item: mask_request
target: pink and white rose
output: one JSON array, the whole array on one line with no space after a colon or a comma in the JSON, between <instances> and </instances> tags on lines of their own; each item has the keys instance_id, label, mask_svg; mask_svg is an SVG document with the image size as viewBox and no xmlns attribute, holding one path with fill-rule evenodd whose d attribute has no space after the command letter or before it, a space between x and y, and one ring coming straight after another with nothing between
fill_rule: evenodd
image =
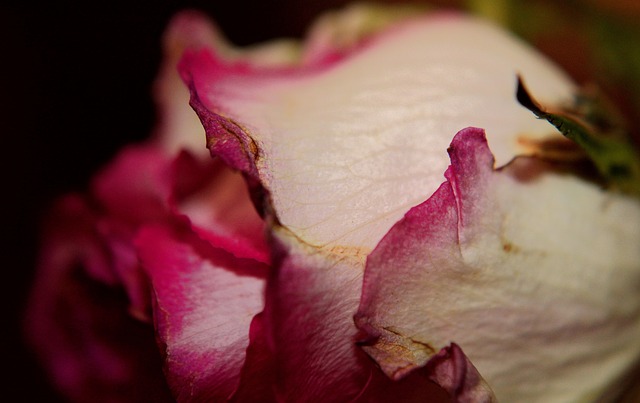
<instances>
[{"instance_id":1,"label":"pink and white rose","mask_svg":"<svg viewBox=\"0 0 640 403\"><path fill-rule=\"evenodd\" d=\"M126 149L96 177L88 194L62 198L45 241L30 313L30 335L58 385L74 400L139 400L147 393L180 401L370 401L545 402L592 401L610 398L640 355L640 203L635 198L608 191L572 171L571 163L548 160L547 145L569 143L554 128L519 105L515 98L516 75L522 74L535 97L548 106L571 102L577 88L566 75L530 47L485 21L457 14L406 15L357 6L319 20L303 44L281 41L246 49L232 48L203 16L189 11L174 18L165 38L167 57L155 92L162 118L153 139ZM163 374L153 365L162 360ZM86 291L95 286L106 292Z\"/></svg>"}]
</instances>

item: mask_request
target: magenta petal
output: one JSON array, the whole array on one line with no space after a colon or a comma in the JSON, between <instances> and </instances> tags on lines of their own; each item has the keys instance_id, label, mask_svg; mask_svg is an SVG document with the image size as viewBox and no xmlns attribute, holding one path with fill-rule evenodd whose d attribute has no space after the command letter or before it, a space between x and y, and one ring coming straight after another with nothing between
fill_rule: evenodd
<instances>
[{"instance_id":1,"label":"magenta petal","mask_svg":"<svg viewBox=\"0 0 640 403\"><path fill-rule=\"evenodd\" d=\"M166 215L168 208L168 203L171 198L173 181L171 166L171 158L165 154L158 148L147 145L125 147L94 179L92 185L92 193L109 215L117 217L122 220L134 224L151 220L155 220Z\"/></svg>"},{"instance_id":2,"label":"magenta petal","mask_svg":"<svg viewBox=\"0 0 640 403\"><path fill-rule=\"evenodd\" d=\"M248 402L273 403L278 402L276 388L276 384L278 376L276 370L276 363L275 356L269 344L269 336L265 325L264 315L261 313L254 317L251 323L249 333L249 345L246 352L246 360L241 372L239 386L230 400L233 402Z\"/></svg>"},{"instance_id":3,"label":"magenta petal","mask_svg":"<svg viewBox=\"0 0 640 403\"><path fill-rule=\"evenodd\" d=\"M280 253L275 272L269 279L264 313L262 317L268 347L273 353L276 395L279 401L303 401L342 402L346 401L381 402L398 401L409 402L426 400L435 402L446 401L445 393L421 373L398 382L387 378L363 352L357 344L358 335L353 323L352 316L357 307L361 288L362 272L356 267L344 262L328 262L322 258L313 259L301 252L297 244L288 249L282 243L278 249Z\"/></svg>"},{"instance_id":4,"label":"magenta petal","mask_svg":"<svg viewBox=\"0 0 640 403\"><path fill-rule=\"evenodd\" d=\"M245 259L238 259L224 251L212 247L188 229L174 230L159 226L151 226L142 230L137 240L140 259L151 280L154 293L154 317L159 341L164 351L167 379L176 398L181 401L224 401L237 389L249 339L250 320L263 308L262 292L268 268L262 263Z\"/></svg>"},{"instance_id":5,"label":"magenta petal","mask_svg":"<svg viewBox=\"0 0 640 403\"><path fill-rule=\"evenodd\" d=\"M36 282L25 319L27 335L54 383L71 402L108 402L171 401L169 392L160 368L160 357L155 346L152 326L130 317L128 310L130 302L112 266L115 257L107 244L111 241L105 238L96 230L98 216L83 199L77 196L68 196L61 200L54 210L45 235Z\"/></svg>"},{"instance_id":6,"label":"magenta petal","mask_svg":"<svg viewBox=\"0 0 640 403\"><path fill-rule=\"evenodd\" d=\"M305 260L305 255L287 250L287 255L276 269L276 273L268 283L266 304L264 314L272 348L275 353L278 373L277 382L278 395L285 401L349 401L359 395L367 383L371 370L367 370L367 358L360 355L355 343L357 331L354 327L351 317L357 305L361 282L361 272L349 266L339 265L334 267L310 266Z\"/></svg>"},{"instance_id":7,"label":"magenta petal","mask_svg":"<svg viewBox=\"0 0 640 403\"><path fill-rule=\"evenodd\" d=\"M222 158L227 165L246 174L254 181L260 181L256 163L258 156L258 149L253 139L234 121L217 113L212 113L206 108L196 90L192 76L193 72L189 72L184 78L190 88L191 94L191 99L190 103L198 115L207 133L207 145L213 155ZM181 61L182 69L202 69L207 71L199 74L210 74L214 75L221 74L218 70L226 67L218 67L218 62L213 55L205 51L201 51L196 55L188 55Z\"/></svg>"},{"instance_id":8,"label":"magenta petal","mask_svg":"<svg viewBox=\"0 0 640 403\"><path fill-rule=\"evenodd\" d=\"M129 312L139 319L150 319L150 310L148 288L145 280L139 269L136 253L132 243L133 238L141 223L146 222L163 220L170 215L174 184L171 158L167 156L159 149L148 145L139 145L126 147L93 179L91 189L92 201L97 210L96 229L101 235L111 255L109 263L110 269L127 292L130 302Z\"/></svg>"}]
</instances>

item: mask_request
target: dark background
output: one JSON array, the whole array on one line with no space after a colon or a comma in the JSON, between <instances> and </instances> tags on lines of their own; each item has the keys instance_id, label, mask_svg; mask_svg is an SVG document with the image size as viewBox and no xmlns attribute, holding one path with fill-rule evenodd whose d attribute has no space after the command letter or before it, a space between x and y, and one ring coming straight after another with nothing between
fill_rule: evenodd
<instances>
[{"instance_id":1,"label":"dark background","mask_svg":"<svg viewBox=\"0 0 640 403\"><path fill-rule=\"evenodd\" d=\"M1 307L6 316L1 335L2 360L0 366L7 375L0 377L6 383L0 393L3 401L29 402L33 401L54 402L61 401L47 383L37 364L22 341L21 320L28 289L33 277L37 248L39 223L54 198L68 191L84 189L93 173L126 143L143 139L149 134L155 117L150 89L161 58L160 37L169 19L178 10L189 8L202 10L214 19L233 43L244 45L282 36L300 37L313 18L322 11L345 4L347 0L251 0L133 1L84 2L65 0L43 4L24 2L0 5L0 113L2 214L2 254L0 258ZM564 64L574 76L586 73L571 55L572 48L550 46L547 52ZM455 6L464 1L430 1L429 4Z\"/></svg>"}]
</instances>

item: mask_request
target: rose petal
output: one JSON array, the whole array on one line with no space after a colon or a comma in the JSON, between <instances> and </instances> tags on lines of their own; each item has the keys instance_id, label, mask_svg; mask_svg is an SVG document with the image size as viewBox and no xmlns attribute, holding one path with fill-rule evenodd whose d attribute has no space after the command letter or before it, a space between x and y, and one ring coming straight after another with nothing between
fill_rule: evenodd
<instances>
[{"instance_id":1,"label":"rose petal","mask_svg":"<svg viewBox=\"0 0 640 403\"><path fill-rule=\"evenodd\" d=\"M239 258L246 258L255 260L265 263L270 263L269 250L266 241L266 225L257 212L253 204L245 181L240 173L232 171L217 159L210 169L194 169L176 174L178 178L192 178L197 175L205 175L204 180L197 189L181 199L176 207L177 213L181 214L188 218L195 232L215 246L221 248Z\"/></svg>"},{"instance_id":2,"label":"rose petal","mask_svg":"<svg viewBox=\"0 0 640 403\"><path fill-rule=\"evenodd\" d=\"M238 386L240 374L249 340L249 326L253 316L262 310L263 304L262 292L267 271L265 264L249 260L238 259L222 250L211 247L188 230L172 230L167 228L148 226L141 231L136 242L142 264L151 279L154 293L154 317L159 340L164 351L168 382L178 401L204 400L209 401L227 400Z\"/></svg>"},{"instance_id":3,"label":"rose petal","mask_svg":"<svg viewBox=\"0 0 640 403\"><path fill-rule=\"evenodd\" d=\"M92 181L92 202L96 207L96 226L111 254L110 269L127 291L131 302L130 312L141 319L150 317L148 288L140 270L133 242L136 233L142 224L180 219L183 213L180 209L181 205L188 200L193 211L198 205L200 210L215 211L216 205L211 206L207 201L195 202L191 199L209 185L208 177L214 174L224 175L226 167L214 166L208 158L205 163L199 163L186 152L174 157L167 156L160 148L147 144L141 144L123 149ZM212 232L223 225L216 226L214 222L199 218L195 224L210 226ZM266 247L262 245L262 254Z\"/></svg>"},{"instance_id":4,"label":"rose petal","mask_svg":"<svg viewBox=\"0 0 640 403\"><path fill-rule=\"evenodd\" d=\"M277 380L278 396L285 401L307 401L314 398L320 401L349 401L358 396L367 384L372 370L367 368L368 361L355 345L357 330L353 325L352 315L357 307L361 288L362 272L347 262L334 262L328 265L323 257L318 255L313 259L315 249L289 241L286 236L281 239L286 243L277 254L275 271L268 284L264 316L271 347L275 354L278 372Z\"/></svg>"},{"instance_id":5,"label":"rose petal","mask_svg":"<svg viewBox=\"0 0 640 403\"><path fill-rule=\"evenodd\" d=\"M145 320L151 313L148 282L140 269L138 251L134 247L133 240L139 230L155 223L187 223L204 239L236 256L256 258L263 262L269 259L264 236L264 224L253 208L243 178L218 162L200 162L188 153L182 153L174 159L169 158L156 148L149 146L137 146L126 149L97 177L93 184L94 194L98 196L91 201L94 211L81 204L76 208L72 202L66 209L77 208L79 212L58 213L59 229L65 237L71 237L62 245L55 243L60 234L50 235L53 252L42 257L49 267L59 265L70 271L76 260L86 261L82 269L99 282L105 282L116 290L126 290L121 302L129 302L129 311L135 318ZM252 291L250 301L259 301L259 307L237 322L238 329L246 343L238 348L243 351L248 341L249 320L262 308L262 293L260 288ZM65 300L65 293L44 290L35 291L38 300L47 299L35 316L40 316ZM40 319L42 327L31 331L46 334L55 331L66 332L66 327ZM65 380L61 369L55 369L61 376L59 383L68 384L69 393L85 393L73 389L83 387L80 381ZM44 345L45 350L51 344L62 352L62 342L50 343L38 334L36 343ZM118 313L125 319L128 315L122 304L104 307ZM66 365L68 372L82 364L64 364L64 360L50 359L51 365ZM96 344L102 343L100 335L88 332L87 343L94 337ZM153 339L149 332L148 346L140 351L153 351ZM88 371L87 376L106 376L103 371ZM242 355L232 351L239 366L243 363ZM100 363L94 358L81 365L94 365ZM112 360L119 360L120 351L114 351ZM102 364L108 368L109 357L105 357ZM228 385L220 390L230 395ZM233 371L230 365L220 367ZM79 373L87 370L83 368L73 373ZM79 232L74 223L84 232ZM62 258L64 262L54 263ZM41 329L49 327L46 333Z\"/></svg>"},{"instance_id":6,"label":"rose petal","mask_svg":"<svg viewBox=\"0 0 640 403\"><path fill-rule=\"evenodd\" d=\"M276 357L269 343L269 336L264 321L264 315L260 313L253 317L250 327L249 334L249 345L247 349L245 362L240 374L240 381L238 387L229 401L234 402L250 402L273 403L278 402L276 387L278 376L276 369Z\"/></svg>"},{"instance_id":7,"label":"rose petal","mask_svg":"<svg viewBox=\"0 0 640 403\"><path fill-rule=\"evenodd\" d=\"M366 349L390 376L400 376L409 369L425 365L436 350L454 341L461 346L501 400L564 402L595 398L628 369L640 354L640 303L636 297L640 280L640 250L637 246L640 235L640 204L635 200L607 192L572 175L561 174L550 165L531 159L520 159L500 171L493 171L493 159L481 129L465 129L454 138L450 151L452 164L446 175L448 181L426 202L410 211L389 233L369 257L357 323L364 330L378 337L376 344Z\"/></svg>"},{"instance_id":8,"label":"rose petal","mask_svg":"<svg viewBox=\"0 0 640 403\"><path fill-rule=\"evenodd\" d=\"M98 216L83 198L72 195L61 199L54 210L45 235L35 284L25 318L27 336L54 383L70 401L123 402L138 402L142 400L172 401L160 367L160 357L155 346L152 327L131 317L127 308L131 303L110 263L118 259L109 247L110 240L97 231Z\"/></svg>"},{"instance_id":9,"label":"rose petal","mask_svg":"<svg viewBox=\"0 0 640 403\"><path fill-rule=\"evenodd\" d=\"M353 324L352 314L357 308L362 282L362 272L349 256L329 262L325 257L314 252L314 248L300 244L277 232L279 245L274 272L269 279L262 322L266 336L266 342L273 355L276 395L278 401L314 401L333 402L356 401L378 402L399 401L447 401L447 395L423 374L418 373L401 382L394 382L382 374L377 367L356 344L358 334Z\"/></svg>"},{"instance_id":10,"label":"rose petal","mask_svg":"<svg viewBox=\"0 0 640 403\"><path fill-rule=\"evenodd\" d=\"M188 91L182 83L176 67L177 63L185 49L197 48L216 43L216 29L210 24L200 23L205 18L195 11L186 11L173 17L164 33L162 42L163 48L163 61L153 88L154 99L158 113L158 120L153 138L154 144L167 155L175 155L184 150L188 151L192 154L202 158L206 155L204 131L196 116L191 109L185 107L185 102L189 97Z\"/></svg>"},{"instance_id":11,"label":"rose petal","mask_svg":"<svg viewBox=\"0 0 640 403\"><path fill-rule=\"evenodd\" d=\"M111 269L127 290L131 303L130 311L139 318L148 317L150 309L147 288L142 278L133 244L133 239L140 225L169 220L188 219L194 230L214 244L242 258L249 258L267 262L269 258L265 237L265 224L257 214L249 197L245 182L239 174L233 172L219 161L211 161L210 157L205 155L203 160L183 151L176 156L169 156L161 149L148 144L127 147L94 178L92 185L95 202L100 208L100 217L96 226L109 246L114 258L111 263Z\"/></svg>"},{"instance_id":12,"label":"rose petal","mask_svg":"<svg viewBox=\"0 0 640 403\"><path fill-rule=\"evenodd\" d=\"M462 351L458 345L453 343L449 346L444 348L429 361L427 367L431 373L430 378L445 389L450 395L453 402L460 403L466 403L495 402L496 400L492 391Z\"/></svg>"},{"instance_id":13,"label":"rose petal","mask_svg":"<svg viewBox=\"0 0 640 403\"><path fill-rule=\"evenodd\" d=\"M165 216L169 207L174 180L171 165L172 158L164 154L160 149L144 145L126 147L105 167L94 178L92 182L92 193L108 215L116 216L121 220L135 225L142 222L157 220Z\"/></svg>"},{"instance_id":14,"label":"rose petal","mask_svg":"<svg viewBox=\"0 0 640 403\"><path fill-rule=\"evenodd\" d=\"M309 244L328 249L336 246L373 248L390 227L412 206L421 202L434 192L448 163L445 151L453 133L471 124L487 128L502 165L519 154L532 152L520 144L522 139L561 138L553 129L529 115L513 98L517 72L523 73L539 97L553 104L570 97L572 87L564 76L532 50L490 25L473 19L448 15L430 17L405 23L386 31L349 56L331 64L275 68L244 61L229 61L213 49L187 53L180 65L182 74L192 91L192 104L204 123L211 152L256 180L269 191L270 201L280 223Z\"/></svg>"},{"instance_id":15,"label":"rose petal","mask_svg":"<svg viewBox=\"0 0 640 403\"><path fill-rule=\"evenodd\" d=\"M423 6L412 4L353 3L339 10L322 14L313 23L308 32L300 59L302 65L323 66L332 64L356 51L383 30L410 18L420 16L424 10Z\"/></svg>"}]
</instances>

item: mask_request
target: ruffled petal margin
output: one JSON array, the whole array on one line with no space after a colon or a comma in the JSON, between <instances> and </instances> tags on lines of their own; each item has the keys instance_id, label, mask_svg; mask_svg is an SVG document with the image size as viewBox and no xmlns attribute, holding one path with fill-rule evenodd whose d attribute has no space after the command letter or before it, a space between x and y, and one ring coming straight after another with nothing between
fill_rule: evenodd
<instances>
[{"instance_id":1,"label":"ruffled petal margin","mask_svg":"<svg viewBox=\"0 0 640 403\"><path fill-rule=\"evenodd\" d=\"M501 400L522 402L535 401L560 402L599 397L628 370L640 355L640 304L636 298L640 275L638 268L640 256L636 241L640 236L640 209L636 200L600 189L597 185L581 180L551 164L528 158L517 159L501 170L493 170L494 161L482 129L469 128L457 133L450 147L451 165L446 173L447 180L431 198L411 210L393 227L368 258L361 302L355 323L374 341L364 348L390 377L400 378L414 369L431 365L437 351L454 341L461 346Z\"/></svg>"}]
</instances>

